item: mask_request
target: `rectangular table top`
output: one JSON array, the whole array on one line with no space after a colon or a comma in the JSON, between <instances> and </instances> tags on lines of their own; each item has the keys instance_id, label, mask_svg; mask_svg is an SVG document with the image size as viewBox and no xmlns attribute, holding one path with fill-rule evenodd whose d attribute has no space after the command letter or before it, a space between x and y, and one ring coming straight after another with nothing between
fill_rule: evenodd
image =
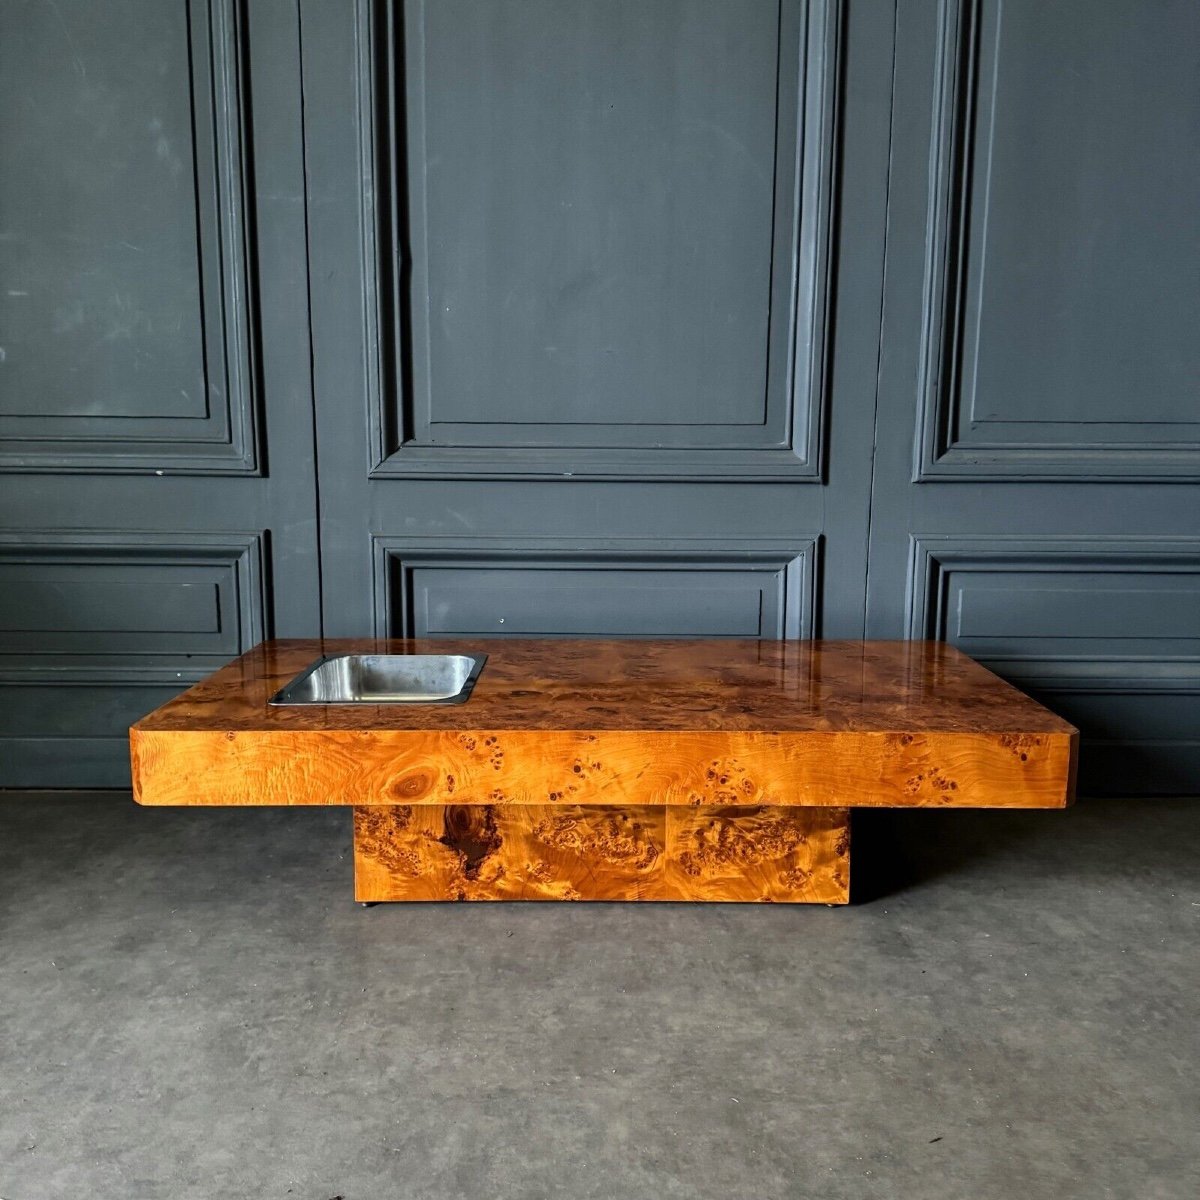
<instances>
[{"instance_id":1,"label":"rectangular table top","mask_svg":"<svg viewBox=\"0 0 1200 1200\"><path fill-rule=\"evenodd\" d=\"M719 639L694 640L440 639L280 639L261 644L135 724L139 731L402 730L487 731L662 731L979 733L1073 735L1073 727L948 644L925 641L774 641ZM270 697L317 658L348 653L487 654L487 662L467 703L460 705L269 706Z\"/></svg>"},{"instance_id":2,"label":"rectangular table top","mask_svg":"<svg viewBox=\"0 0 1200 1200\"><path fill-rule=\"evenodd\" d=\"M951 647L933 642L778 642L742 640L279 640L262 644L132 726L134 796L143 804L224 804L724 806L867 806L1060 807L1071 801L1078 735L1070 725ZM470 698L462 704L270 706L270 697L317 659L347 653L469 653L489 656Z\"/></svg>"}]
</instances>

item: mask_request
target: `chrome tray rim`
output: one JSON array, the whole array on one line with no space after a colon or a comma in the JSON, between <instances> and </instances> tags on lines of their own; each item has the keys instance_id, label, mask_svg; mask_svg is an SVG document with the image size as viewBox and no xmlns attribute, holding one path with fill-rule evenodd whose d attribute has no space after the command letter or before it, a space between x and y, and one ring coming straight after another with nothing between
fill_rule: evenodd
<instances>
[{"instance_id":1,"label":"chrome tray rim","mask_svg":"<svg viewBox=\"0 0 1200 1200\"><path fill-rule=\"evenodd\" d=\"M468 700L488 658L487 654L456 653L443 655L433 654L376 654L350 653L322 655L293 677L267 701L270 707L368 707L395 706L402 707L463 704ZM452 696L423 699L399 700L378 699L372 700L348 699L299 700L290 698L301 685L327 663L345 659L363 657L395 658L399 659L439 657L468 659L472 665L458 692Z\"/></svg>"}]
</instances>

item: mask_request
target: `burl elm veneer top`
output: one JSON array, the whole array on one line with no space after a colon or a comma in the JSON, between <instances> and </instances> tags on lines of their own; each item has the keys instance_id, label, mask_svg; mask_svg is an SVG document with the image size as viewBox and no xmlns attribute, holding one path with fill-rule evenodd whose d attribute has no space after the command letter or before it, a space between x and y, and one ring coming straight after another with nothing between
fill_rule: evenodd
<instances>
[{"instance_id":1,"label":"burl elm veneer top","mask_svg":"<svg viewBox=\"0 0 1200 1200\"><path fill-rule=\"evenodd\" d=\"M851 642L474 640L466 641L275 641L258 647L138 723L131 730L134 795L142 804L561 805L821 806L1061 807L1071 800L1077 735L1070 726L966 657L941 643ZM269 706L270 697L318 657L354 653L486 653L488 662L463 705Z\"/></svg>"},{"instance_id":2,"label":"burl elm veneer top","mask_svg":"<svg viewBox=\"0 0 1200 1200\"><path fill-rule=\"evenodd\" d=\"M1042 734L1072 737L1074 728L955 649L942 643L830 641L813 643L725 639L656 641L624 640L507 639L435 640L275 640L258 646L134 725L140 731L442 730L447 731L679 731ZM467 703L460 705L382 705L270 707L268 699L317 658L350 653L487 654L487 662Z\"/></svg>"}]
</instances>

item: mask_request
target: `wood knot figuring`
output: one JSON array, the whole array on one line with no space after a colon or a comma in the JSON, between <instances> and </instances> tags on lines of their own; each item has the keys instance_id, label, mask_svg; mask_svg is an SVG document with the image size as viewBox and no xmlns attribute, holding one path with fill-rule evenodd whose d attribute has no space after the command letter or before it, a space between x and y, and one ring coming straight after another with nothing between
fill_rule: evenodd
<instances>
[{"instance_id":1,"label":"wood knot figuring","mask_svg":"<svg viewBox=\"0 0 1200 1200\"><path fill-rule=\"evenodd\" d=\"M428 793L432 786L432 777L423 772L416 772L393 782L389 788L390 794L407 799L416 799Z\"/></svg>"},{"instance_id":2,"label":"wood knot figuring","mask_svg":"<svg viewBox=\"0 0 1200 1200\"><path fill-rule=\"evenodd\" d=\"M807 834L787 819L761 817L753 812L740 821L714 820L691 834L689 847L679 854L678 861L685 873L694 877L704 874L737 871L765 861L775 861L798 851L807 843Z\"/></svg>"},{"instance_id":3,"label":"wood knot figuring","mask_svg":"<svg viewBox=\"0 0 1200 1200\"><path fill-rule=\"evenodd\" d=\"M443 835L437 840L459 855L463 872L468 880L478 880L480 868L488 858L498 852L504 840L498 829L492 808L483 806L446 806L443 815Z\"/></svg>"},{"instance_id":4,"label":"wood knot figuring","mask_svg":"<svg viewBox=\"0 0 1200 1200\"><path fill-rule=\"evenodd\" d=\"M715 760L705 769L703 786L707 794L706 803L728 806L735 806L744 803L743 797L755 795L759 789L752 779L748 778L745 770L737 759L732 758L724 760Z\"/></svg>"},{"instance_id":5,"label":"wood knot figuring","mask_svg":"<svg viewBox=\"0 0 1200 1200\"><path fill-rule=\"evenodd\" d=\"M597 858L607 862L629 866L636 870L649 870L660 857L661 849L647 834L641 824L620 814L604 815L588 813L575 816L565 816L539 822L533 829L534 836L553 849L582 857Z\"/></svg>"},{"instance_id":6,"label":"wood knot figuring","mask_svg":"<svg viewBox=\"0 0 1200 1200\"><path fill-rule=\"evenodd\" d=\"M916 795L925 788L944 799L948 798L949 794L958 790L958 782L943 775L940 768L935 767L926 772L917 774L908 778L905 783L904 788L905 793L909 795Z\"/></svg>"},{"instance_id":7,"label":"wood knot figuring","mask_svg":"<svg viewBox=\"0 0 1200 1200\"><path fill-rule=\"evenodd\" d=\"M1041 746L1043 739L1036 735L1026 734L1004 734L999 739L1000 745L1009 751L1021 762L1027 762L1031 751Z\"/></svg>"},{"instance_id":8,"label":"wood knot figuring","mask_svg":"<svg viewBox=\"0 0 1200 1200\"><path fill-rule=\"evenodd\" d=\"M422 859L412 847L396 843L396 837L410 825L412 818L412 806L364 807L356 809L354 818L356 854L375 861L391 874L414 878L422 873Z\"/></svg>"}]
</instances>

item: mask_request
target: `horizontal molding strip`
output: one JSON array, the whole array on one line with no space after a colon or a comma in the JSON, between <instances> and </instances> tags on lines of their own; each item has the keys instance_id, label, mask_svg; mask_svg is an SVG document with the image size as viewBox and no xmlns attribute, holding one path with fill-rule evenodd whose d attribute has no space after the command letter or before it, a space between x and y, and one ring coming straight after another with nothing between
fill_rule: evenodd
<instances>
[{"instance_id":1,"label":"horizontal molding strip","mask_svg":"<svg viewBox=\"0 0 1200 1200\"><path fill-rule=\"evenodd\" d=\"M686 572L690 570L741 572L747 569L781 573L782 591L778 599L781 621L780 636L810 638L815 628L820 566L820 537L715 539L706 538L672 539L631 538L586 540L549 537L500 538L458 537L419 538L377 533L371 537L374 581L374 630L376 636L410 635L414 624L409 592L411 572L422 567L553 570L594 569L598 574L619 569Z\"/></svg>"}]
</instances>

